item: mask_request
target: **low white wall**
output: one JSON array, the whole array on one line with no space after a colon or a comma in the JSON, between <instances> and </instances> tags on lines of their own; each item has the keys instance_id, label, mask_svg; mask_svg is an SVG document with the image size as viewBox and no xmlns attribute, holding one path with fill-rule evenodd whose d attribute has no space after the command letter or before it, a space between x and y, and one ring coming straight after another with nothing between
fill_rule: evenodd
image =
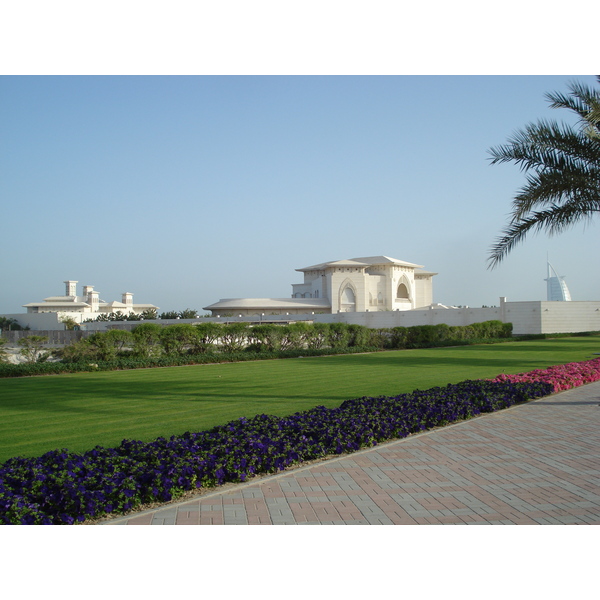
<instances>
[{"instance_id":1,"label":"low white wall","mask_svg":"<svg viewBox=\"0 0 600 600\"><path fill-rule=\"evenodd\" d=\"M257 322L272 322L306 321L330 323L339 322L362 325L373 329L403 326L446 324L462 326L490 320L497 320L513 323L513 334L518 335L549 333L571 333L589 331L600 331L600 301L548 302L544 301L506 302L501 299L500 307L482 308L465 308L447 309L434 306L429 308L406 311L356 312L351 313L321 314L310 313L299 315L267 315ZM56 313L28 314L1 315L16 320L22 327L29 326L32 331L43 330L64 330L64 325L58 321ZM242 321L256 323L257 316L159 320L145 321L165 325L180 323L200 323L204 321L223 323ZM101 331L112 328L131 329L144 321L125 321L123 322L97 322L81 324L84 331Z\"/></svg>"},{"instance_id":2,"label":"low white wall","mask_svg":"<svg viewBox=\"0 0 600 600\"><path fill-rule=\"evenodd\" d=\"M467 325L478 322L490 320L502 320L502 308L471 308L459 309L429 308L427 309L418 309L407 311L394 311L342 313L323 315L313 315L314 322L344 322L366 326L373 329L399 327L397 326L407 327L419 325L434 325L444 323L450 325Z\"/></svg>"},{"instance_id":3,"label":"low white wall","mask_svg":"<svg viewBox=\"0 0 600 600\"><path fill-rule=\"evenodd\" d=\"M513 323L513 335L542 334L541 319L540 301L532 301L530 302L508 302L504 304L504 313L502 321Z\"/></svg>"},{"instance_id":4,"label":"low white wall","mask_svg":"<svg viewBox=\"0 0 600 600\"><path fill-rule=\"evenodd\" d=\"M19 313L15 314L4 314L0 316L16 320L19 325L24 328L28 326L31 331L46 330L64 330L66 326L58 321L58 313Z\"/></svg>"},{"instance_id":5,"label":"low white wall","mask_svg":"<svg viewBox=\"0 0 600 600\"><path fill-rule=\"evenodd\" d=\"M517 335L533 334L570 333L589 331L600 331L600 302L596 301L528 301L526 302L507 302L504 306L504 321L513 323L513 333Z\"/></svg>"},{"instance_id":6,"label":"low white wall","mask_svg":"<svg viewBox=\"0 0 600 600\"><path fill-rule=\"evenodd\" d=\"M585 331L600 331L600 302L573 301L565 302L551 302L545 301L540 303L541 325L541 333L569 333Z\"/></svg>"}]
</instances>

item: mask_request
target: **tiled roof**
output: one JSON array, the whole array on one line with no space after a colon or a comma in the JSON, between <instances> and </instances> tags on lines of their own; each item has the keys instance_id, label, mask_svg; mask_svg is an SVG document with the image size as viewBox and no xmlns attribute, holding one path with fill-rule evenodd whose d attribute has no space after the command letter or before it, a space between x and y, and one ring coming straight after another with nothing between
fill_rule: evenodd
<instances>
[{"instance_id":1,"label":"tiled roof","mask_svg":"<svg viewBox=\"0 0 600 600\"><path fill-rule=\"evenodd\" d=\"M281 299L265 298L239 298L237 299L223 299L209 306L203 308L203 310L228 309L232 310L237 309L263 309L268 310L281 309L279 310L304 308L308 310L318 310L329 309L331 306L329 300L325 299L307 298L285 298Z\"/></svg>"},{"instance_id":2,"label":"tiled roof","mask_svg":"<svg viewBox=\"0 0 600 600\"><path fill-rule=\"evenodd\" d=\"M323 270L329 267L367 267L375 265L387 265L392 264L416 268L422 268L422 265L419 265L396 259L384 256L374 256L370 257L363 257L327 262L295 270L300 271Z\"/></svg>"}]
</instances>

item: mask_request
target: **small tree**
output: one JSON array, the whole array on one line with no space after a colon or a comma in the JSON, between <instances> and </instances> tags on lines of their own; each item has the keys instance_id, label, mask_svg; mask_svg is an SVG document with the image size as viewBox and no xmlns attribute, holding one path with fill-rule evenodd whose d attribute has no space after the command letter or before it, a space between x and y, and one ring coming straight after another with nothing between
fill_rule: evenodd
<instances>
[{"instance_id":1,"label":"small tree","mask_svg":"<svg viewBox=\"0 0 600 600\"><path fill-rule=\"evenodd\" d=\"M131 332L126 330L115 329L111 329L103 334L113 345L118 353L122 352L125 348L131 346L133 342L133 336Z\"/></svg>"},{"instance_id":2,"label":"small tree","mask_svg":"<svg viewBox=\"0 0 600 600\"><path fill-rule=\"evenodd\" d=\"M330 346L333 348L344 348L348 346L348 342L350 335L349 328L349 324L340 322L338 323L331 323L329 329L329 337L328 341Z\"/></svg>"},{"instance_id":3,"label":"small tree","mask_svg":"<svg viewBox=\"0 0 600 600\"><path fill-rule=\"evenodd\" d=\"M7 330L21 330L21 327L15 319L6 317L0 317L0 330L4 331Z\"/></svg>"},{"instance_id":4,"label":"small tree","mask_svg":"<svg viewBox=\"0 0 600 600\"><path fill-rule=\"evenodd\" d=\"M221 342L224 352L234 352L242 350L245 347L249 333L249 328L247 322L234 322L226 325L223 329L221 337Z\"/></svg>"},{"instance_id":5,"label":"small tree","mask_svg":"<svg viewBox=\"0 0 600 600\"><path fill-rule=\"evenodd\" d=\"M0 363L7 363L8 361L9 353L6 351L5 346L7 344L8 340L0 337Z\"/></svg>"},{"instance_id":6,"label":"small tree","mask_svg":"<svg viewBox=\"0 0 600 600\"><path fill-rule=\"evenodd\" d=\"M282 350L301 349L304 345L304 338L305 330L302 326L307 325L299 322L281 326L275 326L281 328L281 339L280 346Z\"/></svg>"},{"instance_id":7,"label":"small tree","mask_svg":"<svg viewBox=\"0 0 600 600\"><path fill-rule=\"evenodd\" d=\"M47 336L32 335L20 339L18 343L22 348L21 355L25 357L27 363L43 362L51 356L51 352L45 352L43 347L48 340Z\"/></svg>"},{"instance_id":8,"label":"small tree","mask_svg":"<svg viewBox=\"0 0 600 600\"><path fill-rule=\"evenodd\" d=\"M370 336L370 331L367 327L356 324L349 324L348 327L349 337L348 346L359 347L368 345L369 340Z\"/></svg>"},{"instance_id":9,"label":"small tree","mask_svg":"<svg viewBox=\"0 0 600 600\"><path fill-rule=\"evenodd\" d=\"M97 357L94 348L87 338L70 343L59 350L56 353L63 361L68 363L84 361L97 360Z\"/></svg>"},{"instance_id":10,"label":"small tree","mask_svg":"<svg viewBox=\"0 0 600 600\"><path fill-rule=\"evenodd\" d=\"M68 316L64 316L60 318L60 322L65 325L66 330L71 331L75 330L75 329L78 325L77 321L72 317Z\"/></svg>"},{"instance_id":11,"label":"small tree","mask_svg":"<svg viewBox=\"0 0 600 600\"><path fill-rule=\"evenodd\" d=\"M160 314L159 318L162 319L177 319L179 316L179 312L175 311L168 311Z\"/></svg>"},{"instance_id":12,"label":"small tree","mask_svg":"<svg viewBox=\"0 0 600 600\"><path fill-rule=\"evenodd\" d=\"M393 344L394 335L392 329L383 328L379 329L368 329L368 337L366 345L382 349L387 348L396 348ZM398 343L401 343L402 336L399 332ZM404 327L398 327L394 329L402 330L407 329ZM401 348L405 346L397 346Z\"/></svg>"},{"instance_id":13,"label":"small tree","mask_svg":"<svg viewBox=\"0 0 600 600\"><path fill-rule=\"evenodd\" d=\"M295 343L297 348L303 348L307 347L311 338L313 334L313 329L314 325L303 321L298 321L298 322L290 324L289 329L294 332Z\"/></svg>"},{"instance_id":14,"label":"small tree","mask_svg":"<svg viewBox=\"0 0 600 600\"><path fill-rule=\"evenodd\" d=\"M323 347L327 341L328 337L329 329L330 324L326 323L314 323L311 329L311 335L308 341L308 347L312 349L319 349Z\"/></svg>"},{"instance_id":15,"label":"small tree","mask_svg":"<svg viewBox=\"0 0 600 600\"><path fill-rule=\"evenodd\" d=\"M140 316L141 320L154 320L158 318L156 309L147 309L142 312Z\"/></svg>"},{"instance_id":16,"label":"small tree","mask_svg":"<svg viewBox=\"0 0 600 600\"><path fill-rule=\"evenodd\" d=\"M221 324L210 322L203 322L192 325L197 331L197 336L194 345L194 351L200 353L210 350L215 348L215 344L220 338L225 326Z\"/></svg>"},{"instance_id":17,"label":"small tree","mask_svg":"<svg viewBox=\"0 0 600 600\"><path fill-rule=\"evenodd\" d=\"M407 341L409 336L407 327L398 326L387 330L389 342L389 347L395 349L402 349L406 348ZM380 346L384 348L384 345Z\"/></svg>"},{"instance_id":18,"label":"small tree","mask_svg":"<svg viewBox=\"0 0 600 600\"><path fill-rule=\"evenodd\" d=\"M117 354L118 348L113 339L106 334L109 332L96 332L86 339L91 348L91 356L97 360L108 361L115 359Z\"/></svg>"},{"instance_id":19,"label":"small tree","mask_svg":"<svg viewBox=\"0 0 600 600\"><path fill-rule=\"evenodd\" d=\"M183 354L189 347L194 345L198 337L198 331L192 324L175 324L163 328L160 334L160 340L164 350L168 354Z\"/></svg>"},{"instance_id":20,"label":"small tree","mask_svg":"<svg viewBox=\"0 0 600 600\"><path fill-rule=\"evenodd\" d=\"M179 317L182 319L193 319L197 317L198 315L197 311L192 309L187 308L179 313Z\"/></svg>"},{"instance_id":21,"label":"small tree","mask_svg":"<svg viewBox=\"0 0 600 600\"><path fill-rule=\"evenodd\" d=\"M142 320L141 315L133 312L131 312L126 315L125 320L130 321L138 321Z\"/></svg>"},{"instance_id":22,"label":"small tree","mask_svg":"<svg viewBox=\"0 0 600 600\"><path fill-rule=\"evenodd\" d=\"M259 351L262 350L273 351L279 349L283 333L283 327L272 324L263 324L252 327L249 331L249 340Z\"/></svg>"},{"instance_id":23,"label":"small tree","mask_svg":"<svg viewBox=\"0 0 600 600\"><path fill-rule=\"evenodd\" d=\"M163 328L161 325L154 323L144 323L135 327L132 332L133 340L133 353L139 356L147 358L159 356L162 352L162 348L160 344L160 335Z\"/></svg>"}]
</instances>

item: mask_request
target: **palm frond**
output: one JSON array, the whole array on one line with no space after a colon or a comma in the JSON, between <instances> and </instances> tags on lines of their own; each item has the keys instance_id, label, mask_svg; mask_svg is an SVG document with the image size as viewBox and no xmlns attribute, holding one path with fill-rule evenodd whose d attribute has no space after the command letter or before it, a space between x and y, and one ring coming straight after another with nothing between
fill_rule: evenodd
<instances>
[{"instance_id":1,"label":"palm frond","mask_svg":"<svg viewBox=\"0 0 600 600\"><path fill-rule=\"evenodd\" d=\"M555 235L574 225L583 221L590 220L600 212L600 199L593 202L575 202L560 206L555 205L546 210L532 213L526 218L511 221L508 227L503 231L503 235L496 240L488 258L488 268L494 268L506 257L515 246L522 242L530 231L537 231L544 230L550 235Z\"/></svg>"},{"instance_id":2,"label":"palm frond","mask_svg":"<svg viewBox=\"0 0 600 600\"><path fill-rule=\"evenodd\" d=\"M518 191L513 200L511 216L507 227L491 249L488 265L493 269L530 231L544 230L551 235L560 232L582 220L590 219L600 213L600 92L573 81L569 86L570 94L550 93L545 96L550 100L552 108L566 108L575 112L581 121L579 129L552 121L541 120L512 135L507 144L490 148L491 164L514 162L526 175L526 184Z\"/></svg>"}]
</instances>

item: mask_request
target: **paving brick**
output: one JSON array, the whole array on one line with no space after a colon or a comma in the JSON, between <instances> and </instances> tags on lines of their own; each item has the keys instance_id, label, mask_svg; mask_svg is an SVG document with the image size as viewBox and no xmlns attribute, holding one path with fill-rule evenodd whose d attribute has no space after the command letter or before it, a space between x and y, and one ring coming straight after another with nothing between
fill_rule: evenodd
<instances>
[{"instance_id":1,"label":"paving brick","mask_svg":"<svg viewBox=\"0 0 600 600\"><path fill-rule=\"evenodd\" d=\"M109 520L106 524L353 524L600 524L600 409L600 381L503 411L422 434L415 435L320 463L241 484L222 492L211 492L210 497L171 505L167 508Z\"/></svg>"}]
</instances>

